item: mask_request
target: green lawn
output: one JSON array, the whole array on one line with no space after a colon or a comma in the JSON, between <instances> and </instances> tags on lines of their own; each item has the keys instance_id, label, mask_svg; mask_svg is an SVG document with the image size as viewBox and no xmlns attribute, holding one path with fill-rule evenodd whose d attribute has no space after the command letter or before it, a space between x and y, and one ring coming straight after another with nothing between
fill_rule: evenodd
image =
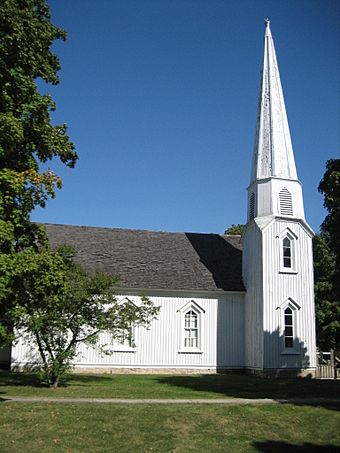
<instances>
[{"instance_id":1,"label":"green lawn","mask_svg":"<svg viewBox=\"0 0 340 453\"><path fill-rule=\"evenodd\" d=\"M325 381L306 379L266 379L234 374L218 375L129 375L110 374L92 375L73 374L68 376L58 389L51 389L41 386L36 374L0 372L0 397L13 396L91 397L96 398L228 398L242 397L251 398L326 397L330 398L335 397L340 398L340 381Z\"/></svg>"},{"instance_id":2,"label":"green lawn","mask_svg":"<svg viewBox=\"0 0 340 453\"><path fill-rule=\"evenodd\" d=\"M246 406L192 405L145 405L55 404L0 403L0 452L5 453L10 452L41 453L132 452L260 452L340 452L340 412L330 408L289 405Z\"/></svg>"}]
</instances>

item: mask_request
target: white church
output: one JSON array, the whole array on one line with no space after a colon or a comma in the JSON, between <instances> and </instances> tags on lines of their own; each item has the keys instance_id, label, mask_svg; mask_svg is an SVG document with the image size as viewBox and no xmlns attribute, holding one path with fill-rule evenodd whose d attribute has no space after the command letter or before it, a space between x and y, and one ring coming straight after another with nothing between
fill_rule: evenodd
<instances>
[{"instance_id":1,"label":"white church","mask_svg":"<svg viewBox=\"0 0 340 453\"><path fill-rule=\"evenodd\" d=\"M316 359L312 242L313 232L305 219L301 184L297 175L283 95L269 20L266 20L262 76L251 177L248 189L248 208L247 223L242 237L214 234L174 233L61 225L46 225L52 247L67 243L77 250L76 260L89 272L97 270L120 277L117 296L128 303L138 304L142 295L148 296L161 311L149 330L132 325L133 341L114 342L103 332L100 341L111 344L112 354L103 356L94 347L80 346L74 368L91 371L181 372L221 372L229 370L240 370L263 375L314 375ZM11 366L26 366L32 361L31 346L20 340L11 348Z\"/></svg>"}]
</instances>

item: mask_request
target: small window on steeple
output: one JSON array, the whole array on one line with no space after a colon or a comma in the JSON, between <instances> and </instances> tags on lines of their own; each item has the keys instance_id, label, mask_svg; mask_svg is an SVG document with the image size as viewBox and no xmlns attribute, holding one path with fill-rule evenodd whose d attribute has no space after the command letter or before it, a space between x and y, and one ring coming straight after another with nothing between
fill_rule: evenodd
<instances>
[{"instance_id":1,"label":"small window on steeple","mask_svg":"<svg viewBox=\"0 0 340 453\"><path fill-rule=\"evenodd\" d=\"M251 219L255 217L255 194L253 193L251 193L249 201L249 219Z\"/></svg>"},{"instance_id":2,"label":"small window on steeple","mask_svg":"<svg viewBox=\"0 0 340 453\"><path fill-rule=\"evenodd\" d=\"M293 214L292 196L290 192L289 192L287 188L283 188L279 193L280 213L280 214L285 216L287 215L292 216Z\"/></svg>"},{"instance_id":3,"label":"small window on steeple","mask_svg":"<svg viewBox=\"0 0 340 453\"><path fill-rule=\"evenodd\" d=\"M286 268L292 268L292 246L291 241L289 237L285 237L283 240L283 267Z\"/></svg>"},{"instance_id":4,"label":"small window on steeple","mask_svg":"<svg viewBox=\"0 0 340 453\"><path fill-rule=\"evenodd\" d=\"M294 347L294 330L293 313L292 309L288 306L284 311L284 345L285 349L290 349Z\"/></svg>"},{"instance_id":5,"label":"small window on steeple","mask_svg":"<svg viewBox=\"0 0 340 453\"><path fill-rule=\"evenodd\" d=\"M298 237L294 233L294 232L287 228L278 236L279 241L280 253L279 251L280 258L279 273L290 273L294 274L298 272L296 256L297 252L298 244Z\"/></svg>"}]
</instances>

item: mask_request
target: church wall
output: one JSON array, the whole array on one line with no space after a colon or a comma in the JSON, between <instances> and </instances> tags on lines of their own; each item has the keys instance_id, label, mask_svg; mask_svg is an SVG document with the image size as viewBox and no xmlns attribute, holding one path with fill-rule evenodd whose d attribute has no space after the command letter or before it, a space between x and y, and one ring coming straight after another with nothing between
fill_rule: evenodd
<instances>
[{"instance_id":1,"label":"church wall","mask_svg":"<svg viewBox=\"0 0 340 453\"><path fill-rule=\"evenodd\" d=\"M264 284L264 316L263 320L264 336L264 368L307 368L315 366L315 332L313 278L312 239L298 221L285 221L275 220L263 233L263 252L265 257L263 266ZM295 265L292 273L282 267L282 256L281 252L282 242L282 237L288 228L296 237L294 244L294 257ZM293 305L294 319L294 352L289 353L284 350L284 323L283 312L290 300Z\"/></svg>"},{"instance_id":2,"label":"church wall","mask_svg":"<svg viewBox=\"0 0 340 453\"><path fill-rule=\"evenodd\" d=\"M243 280L246 288L245 303L245 366L254 369L262 369L263 361L263 308L262 304L263 296L263 287L262 283L263 279L262 270L262 241L261 232L254 222L250 222L247 226L247 228L242 240L243 244Z\"/></svg>"},{"instance_id":3,"label":"church wall","mask_svg":"<svg viewBox=\"0 0 340 453\"><path fill-rule=\"evenodd\" d=\"M101 355L95 348L80 345L77 359L74 364L80 368L101 368L105 369L114 368L178 368L182 369L195 368L242 368L244 364L244 297L243 293L223 293L216 297L208 296L200 297L174 296L158 295L149 297L160 309L158 319L153 321L149 331L139 326L135 330L135 348L128 351L117 351L110 355ZM180 310L188 304L192 299L202 310L200 317L201 324L200 329L200 352L190 353L181 351L182 347L181 338L183 327L181 320L182 314ZM32 352L28 348L28 342L21 339L12 351L12 364L22 366L34 360ZM114 350L117 346L113 345L109 335L102 333L100 340L103 344L112 345ZM127 297L133 302L138 304L139 297L132 294L118 296Z\"/></svg>"}]
</instances>

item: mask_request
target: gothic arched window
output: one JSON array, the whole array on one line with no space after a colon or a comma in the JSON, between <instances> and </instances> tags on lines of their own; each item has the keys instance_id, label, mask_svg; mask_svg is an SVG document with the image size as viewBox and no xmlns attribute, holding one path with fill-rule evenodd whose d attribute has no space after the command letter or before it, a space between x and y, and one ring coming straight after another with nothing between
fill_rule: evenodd
<instances>
[{"instance_id":1,"label":"gothic arched window","mask_svg":"<svg viewBox=\"0 0 340 453\"><path fill-rule=\"evenodd\" d=\"M292 268L292 243L291 239L287 236L283 239L282 245L283 249L283 267L286 268Z\"/></svg>"},{"instance_id":2,"label":"gothic arched window","mask_svg":"<svg viewBox=\"0 0 340 453\"><path fill-rule=\"evenodd\" d=\"M299 304L291 298L288 298L280 304L277 308L280 314L280 321L279 319L280 327L280 332L281 354L300 354L301 350L301 345L299 341L299 312L301 308Z\"/></svg>"},{"instance_id":3,"label":"gothic arched window","mask_svg":"<svg viewBox=\"0 0 340 453\"><path fill-rule=\"evenodd\" d=\"M193 310L189 310L185 315L184 338L184 347L187 348L197 348L198 346L198 315Z\"/></svg>"},{"instance_id":4,"label":"gothic arched window","mask_svg":"<svg viewBox=\"0 0 340 453\"><path fill-rule=\"evenodd\" d=\"M280 260L279 267L279 272L286 273L297 273L299 266L297 266L299 253L298 246L298 238L294 232L290 228L286 228L278 237L279 241L277 246L280 248L279 253Z\"/></svg>"},{"instance_id":5,"label":"gothic arched window","mask_svg":"<svg viewBox=\"0 0 340 453\"><path fill-rule=\"evenodd\" d=\"M294 327L293 310L289 307L287 307L284 311L284 345L285 349L290 349L294 347Z\"/></svg>"},{"instance_id":6,"label":"gothic arched window","mask_svg":"<svg viewBox=\"0 0 340 453\"><path fill-rule=\"evenodd\" d=\"M179 350L180 353L202 353L202 343L203 315L205 312L193 299L186 304L178 311L180 314L180 327L181 335Z\"/></svg>"}]
</instances>

